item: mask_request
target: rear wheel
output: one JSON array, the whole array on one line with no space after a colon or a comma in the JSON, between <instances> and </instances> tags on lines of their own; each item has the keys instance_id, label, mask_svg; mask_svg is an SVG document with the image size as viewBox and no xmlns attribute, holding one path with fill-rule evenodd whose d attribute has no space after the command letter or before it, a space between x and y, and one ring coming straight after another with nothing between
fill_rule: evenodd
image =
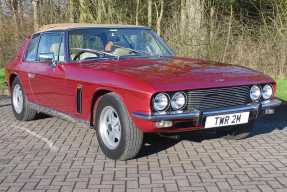
<instances>
[{"instance_id":1,"label":"rear wheel","mask_svg":"<svg viewBox=\"0 0 287 192\"><path fill-rule=\"evenodd\" d=\"M25 95L21 84L19 79L16 77L12 83L11 100L13 112L17 120L26 121L34 119L36 115L36 111L32 109L29 103L28 103Z\"/></svg>"},{"instance_id":2,"label":"rear wheel","mask_svg":"<svg viewBox=\"0 0 287 192\"><path fill-rule=\"evenodd\" d=\"M137 155L141 148L143 141L143 133L135 126L130 117L125 107L118 96L114 93L110 93L103 96L100 100L98 104L96 109L94 109L94 115L96 122L96 129L98 142L101 149L106 156L112 159L117 160L125 160L133 158Z\"/></svg>"},{"instance_id":3,"label":"rear wheel","mask_svg":"<svg viewBox=\"0 0 287 192\"><path fill-rule=\"evenodd\" d=\"M227 130L227 135L223 137L228 140L239 140L247 138L250 136L251 136L253 128L255 124L255 122L253 121L249 123L244 125L234 126L236 127L231 127L231 129Z\"/></svg>"}]
</instances>

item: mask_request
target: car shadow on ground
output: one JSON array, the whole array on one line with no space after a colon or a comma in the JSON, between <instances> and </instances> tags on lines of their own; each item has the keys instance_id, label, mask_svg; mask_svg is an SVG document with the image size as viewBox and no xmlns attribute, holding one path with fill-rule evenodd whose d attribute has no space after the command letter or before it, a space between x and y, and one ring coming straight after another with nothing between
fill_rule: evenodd
<instances>
[{"instance_id":1,"label":"car shadow on ground","mask_svg":"<svg viewBox=\"0 0 287 192\"><path fill-rule=\"evenodd\" d=\"M154 154L169 148L182 141L185 140L192 142L202 142L203 140L207 140L220 138L224 136L222 133L219 133L214 130L202 130L200 131L188 132L176 134L178 135L172 135L166 136L151 134L145 135L144 141L144 145L139 153L138 158L145 156ZM287 129L287 102L284 102L280 107L276 109L276 113L273 115L263 117L258 120L254 128L250 137L253 137L258 135L265 134L269 133L275 130L280 130Z\"/></svg>"},{"instance_id":2,"label":"car shadow on ground","mask_svg":"<svg viewBox=\"0 0 287 192\"><path fill-rule=\"evenodd\" d=\"M11 106L11 104L2 104L1 106L0 104L0 108L4 107Z\"/></svg>"}]
</instances>

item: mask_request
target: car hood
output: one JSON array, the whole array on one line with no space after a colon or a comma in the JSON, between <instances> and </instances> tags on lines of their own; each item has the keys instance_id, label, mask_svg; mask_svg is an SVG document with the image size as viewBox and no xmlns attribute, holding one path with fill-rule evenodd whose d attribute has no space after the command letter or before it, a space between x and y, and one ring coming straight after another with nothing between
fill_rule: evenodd
<instances>
[{"instance_id":1,"label":"car hood","mask_svg":"<svg viewBox=\"0 0 287 192\"><path fill-rule=\"evenodd\" d=\"M136 79L144 82L152 86L157 91L167 91L182 90L195 89L210 88L234 86L274 82L270 77L269 77L260 72L239 66L225 64L189 58L175 57L173 58L147 59L124 59L119 61L107 62L101 64L89 65L91 67L93 66L99 69L106 70L130 77L131 79Z\"/></svg>"}]
</instances>

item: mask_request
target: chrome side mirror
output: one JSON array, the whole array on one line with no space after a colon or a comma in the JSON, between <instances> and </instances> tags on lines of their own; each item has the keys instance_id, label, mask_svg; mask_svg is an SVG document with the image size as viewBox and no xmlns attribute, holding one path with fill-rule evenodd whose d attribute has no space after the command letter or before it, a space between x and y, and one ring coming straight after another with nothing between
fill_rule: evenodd
<instances>
[{"instance_id":1,"label":"chrome side mirror","mask_svg":"<svg viewBox=\"0 0 287 192\"><path fill-rule=\"evenodd\" d=\"M52 53L39 53L39 59L40 61L49 62L52 67L55 67L57 64L56 59L55 61L54 53L50 52Z\"/></svg>"}]
</instances>

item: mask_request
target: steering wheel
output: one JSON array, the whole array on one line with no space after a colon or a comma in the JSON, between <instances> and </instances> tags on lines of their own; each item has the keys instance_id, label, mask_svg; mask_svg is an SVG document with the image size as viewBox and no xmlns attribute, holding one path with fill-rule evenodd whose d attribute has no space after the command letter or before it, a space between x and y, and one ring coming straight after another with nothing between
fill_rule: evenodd
<instances>
[{"instance_id":1,"label":"steering wheel","mask_svg":"<svg viewBox=\"0 0 287 192\"><path fill-rule=\"evenodd\" d=\"M90 53L89 51L82 51L78 52L74 57L73 60L74 61L80 60L80 56L84 53ZM100 55L101 54L96 53L91 53L93 54L97 55L98 58Z\"/></svg>"}]
</instances>

